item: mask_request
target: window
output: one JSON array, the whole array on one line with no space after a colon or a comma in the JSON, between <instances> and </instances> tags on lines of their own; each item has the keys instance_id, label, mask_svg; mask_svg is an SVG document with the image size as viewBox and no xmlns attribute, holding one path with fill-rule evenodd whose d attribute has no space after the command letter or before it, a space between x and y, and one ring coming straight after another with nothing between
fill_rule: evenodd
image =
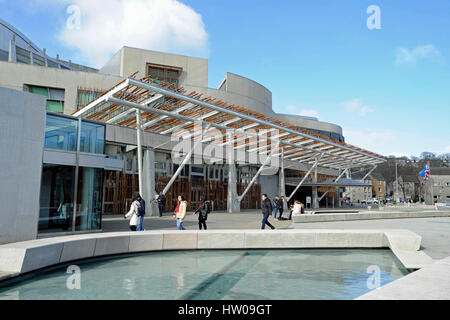
<instances>
[{"instance_id":1,"label":"window","mask_svg":"<svg viewBox=\"0 0 450 320\"><path fill-rule=\"evenodd\" d=\"M204 176L204 169L203 167L193 166L192 165L191 171L191 175L194 176Z\"/></svg>"},{"instance_id":2,"label":"window","mask_svg":"<svg viewBox=\"0 0 450 320\"><path fill-rule=\"evenodd\" d=\"M185 165L181 171L179 175L181 177L188 177L189 173L189 165ZM178 170L179 166L178 164L174 164L173 167L173 173L174 173Z\"/></svg>"},{"instance_id":3,"label":"window","mask_svg":"<svg viewBox=\"0 0 450 320\"><path fill-rule=\"evenodd\" d=\"M24 85L24 91L45 96L47 98L46 109L48 111L63 113L64 109L64 102L65 90L63 89L50 88L30 85Z\"/></svg>"},{"instance_id":4,"label":"window","mask_svg":"<svg viewBox=\"0 0 450 320\"><path fill-rule=\"evenodd\" d=\"M45 136L44 147L46 148L63 150L68 151L76 151L77 139L77 133L78 121L74 119L63 117L51 115L47 115L46 121Z\"/></svg>"},{"instance_id":5,"label":"window","mask_svg":"<svg viewBox=\"0 0 450 320\"><path fill-rule=\"evenodd\" d=\"M155 169L158 170L162 171L166 171L166 163L164 162L159 162L155 161Z\"/></svg>"},{"instance_id":6,"label":"window","mask_svg":"<svg viewBox=\"0 0 450 320\"><path fill-rule=\"evenodd\" d=\"M45 61L44 57L41 56L34 53L33 54L33 64L36 65L41 66L45 66Z\"/></svg>"},{"instance_id":7,"label":"window","mask_svg":"<svg viewBox=\"0 0 450 320\"><path fill-rule=\"evenodd\" d=\"M71 231L72 227L73 207L75 172L75 167L49 164L44 164L42 171L40 201L40 209L39 224L38 228L40 233L53 232L57 231L61 232L66 231Z\"/></svg>"},{"instance_id":8,"label":"window","mask_svg":"<svg viewBox=\"0 0 450 320\"><path fill-rule=\"evenodd\" d=\"M8 61L9 55L8 51L5 51L0 49L0 61Z\"/></svg>"},{"instance_id":9,"label":"window","mask_svg":"<svg viewBox=\"0 0 450 320\"><path fill-rule=\"evenodd\" d=\"M16 61L20 63L30 64L31 62L30 51L23 49L17 46L16 47Z\"/></svg>"},{"instance_id":10,"label":"window","mask_svg":"<svg viewBox=\"0 0 450 320\"><path fill-rule=\"evenodd\" d=\"M47 66L53 68L59 68L59 64L49 59L47 59Z\"/></svg>"},{"instance_id":11,"label":"window","mask_svg":"<svg viewBox=\"0 0 450 320\"><path fill-rule=\"evenodd\" d=\"M147 76L149 76L152 78L164 81L175 85L175 87L178 87L179 81L179 76L181 75L182 69L183 68L160 65L152 64L147 64Z\"/></svg>"},{"instance_id":12,"label":"window","mask_svg":"<svg viewBox=\"0 0 450 320\"><path fill-rule=\"evenodd\" d=\"M105 134L105 125L97 124L89 122L82 121L81 127L80 148L80 152L94 153L99 154L104 154Z\"/></svg>"},{"instance_id":13,"label":"window","mask_svg":"<svg viewBox=\"0 0 450 320\"><path fill-rule=\"evenodd\" d=\"M220 176L219 178L220 173L219 169L213 167L209 167L208 169L209 173L209 179L212 180L219 180Z\"/></svg>"}]
</instances>

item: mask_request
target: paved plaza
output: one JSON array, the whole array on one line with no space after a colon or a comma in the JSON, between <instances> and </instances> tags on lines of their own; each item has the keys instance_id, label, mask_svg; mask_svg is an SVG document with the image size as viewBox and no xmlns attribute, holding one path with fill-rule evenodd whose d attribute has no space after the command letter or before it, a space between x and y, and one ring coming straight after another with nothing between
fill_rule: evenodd
<instances>
[{"instance_id":1,"label":"paved plaza","mask_svg":"<svg viewBox=\"0 0 450 320\"><path fill-rule=\"evenodd\" d=\"M406 229L415 232L422 237L422 248L425 253L434 259L442 259L450 256L450 217L439 217L435 218L415 218L393 219L367 220L324 222L302 223L293 223L293 221L280 221L270 218L269 220L276 228L281 229L301 228L302 229ZM210 230L235 229L260 229L262 216L259 210L249 210L238 213L215 212L209 215L207 225ZM144 228L147 230L176 230L176 222L168 212L162 217L146 217L144 221ZM106 216L103 219L103 232L129 231L128 226L129 221L118 215ZM188 230L198 230L198 216L188 213L185 220L184 225Z\"/></svg>"}]
</instances>

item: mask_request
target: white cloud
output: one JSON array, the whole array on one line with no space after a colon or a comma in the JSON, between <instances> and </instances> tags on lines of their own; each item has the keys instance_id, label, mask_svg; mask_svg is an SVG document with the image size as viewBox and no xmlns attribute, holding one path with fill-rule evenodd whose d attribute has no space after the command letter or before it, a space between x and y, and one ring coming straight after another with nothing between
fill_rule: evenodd
<instances>
[{"instance_id":1,"label":"white cloud","mask_svg":"<svg viewBox=\"0 0 450 320\"><path fill-rule=\"evenodd\" d=\"M396 48L396 59L395 64L398 65L405 64L416 65L420 61L425 60L429 60L439 62L443 62L443 57L440 51L433 45L429 44L430 45L424 45L415 47L411 51L403 47Z\"/></svg>"},{"instance_id":2,"label":"white cloud","mask_svg":"<svg viewBox=\"0 0 450 320\"><path fill-rule=\"evenodd\" d=\"M445 154L450 153L450 145L448 146L447 146L440 152L437 153L439 154Z\"/></svg>"},{"instance_id":3,"label":"white cloud","mask_svg":"<svg viewBox=\"0 0 450 320\"><path fill-rule=\"evenodd\" d=\"M393 152L388 155L391 156L398 158L405 157L410 158L411 156L412 155L408 155L404 153L398 152Z\"/></svg>"},{"instance_id":4,"label":"white cloud","mask_svg":"<svg viewBox=\"0 0 450 320\"><path fill-rule=\"evenodd\" d=\"M85 60L97 67L103 66L111 56L123 46L128 46L160 51L174 52L200 56L208 56L208 38L201 15L196 12L191 8L176 0L110 0L106 1L78 0L65 0L69 6L75 5L81 10L80 29L69 28L65 24L58 38L66 45L77 49L81 59ZM69 18L74 13L67 13Z\"/></svg>"},{"instance_id":5,"label":"white cloud","mask_svg":"<svg viewBox=\"0 0 450 320\"><path fill-rule=\"evenodd\" d=\"M290 105L286 107L286 110L291 113L294 114L302 116L310 117L319 118L319 114L317 110L311 109L303 109L293 105Z\"/></svg>"},{"instance_id":6,"label":"white cloud","mask_svg":"<svg viewBox=\"0 0 450 320\"><path fill-rule=\"evenodd\" d=\"M357 113L361 115L361 116L365 116L367 114L376 111L373 108L363 105L359 99L353 99L342 104L345 108L345 110L349 113Z\"/></svg>"}]
</instances>

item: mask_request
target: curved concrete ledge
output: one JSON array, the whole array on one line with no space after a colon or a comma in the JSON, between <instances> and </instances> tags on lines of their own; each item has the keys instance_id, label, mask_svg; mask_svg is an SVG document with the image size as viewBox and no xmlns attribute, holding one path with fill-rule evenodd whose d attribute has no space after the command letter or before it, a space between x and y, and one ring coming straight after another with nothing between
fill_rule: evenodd
<instances>
[{"instance_id":1,"label":"curved concrete ledge","mask_svg":"<svg viewBox=\"0 0 450 320\"><path fill-rule=\"evenodd\" d=\"M438 261L424 268L374 290L356 299L358 300L450 300L450 257Z\"/></svg>"},{"instance_id":2,"label":"curved concrete ledge","mask_svg":"<svg viewBox=\"0 0 450 320\"><path fill-rule=\"evenodd\" d=\"M89 258L110 255L152 251L171 250L214 249L241 249L250 248L254 249L275 248L390 248L406 268L419 268L430 263L428 255L424 261L423 253L419 251L421 240L420 236L408 230L305 230L291 229L289 230L250 230L164 231L99 233L58 237L13 243L0 246L0 280L66 262Z\"/></svg>"},{"instance_id":3,"label":"curved concrete ledge","mask_svg":"<svg viewBox=\"0 0 450 320\"><path fill-rule=\"evenodd\" d=\"M412 218L446 217L450 217L450 210L441 210L443 211L411 212L406 211L402 212L372 211L349 213L325 213L307 214L293 215L292 218L295 223L321 222L338 221L364 220L387 219Z\"/></svg>"}]
</instances>

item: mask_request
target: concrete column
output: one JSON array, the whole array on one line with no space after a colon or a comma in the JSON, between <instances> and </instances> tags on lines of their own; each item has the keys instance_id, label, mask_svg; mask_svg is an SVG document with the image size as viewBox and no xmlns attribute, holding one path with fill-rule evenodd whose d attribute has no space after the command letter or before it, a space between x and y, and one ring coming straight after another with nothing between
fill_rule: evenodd
<instances>
[{"instance_id":1,"label":"concrete column","mask_svg":"<svg viewBox=\"0 0 450 320\"><path fill-rule=\"evenodd\" d=\"M150 216L159 216L159 212L157 202L153 201L156 197L155 186L155 155L154 151L149 149L145 149L143 157L142 180L143 188L141 195L146 202L146 214Z\"/></svg>"},{"instance_id":2,"label":"concrete column","mask_svg":"<svg viewBox=\"0 0 450 320\"><path fill-rule=\"evenodd\" d=\"M319 207L318 194L317 190L317 186L313 186L312 189L312 208L314 209L318 209ZM316 166L313 173L313 180L312 178L313 183L317 183L317 166Z\"/></svg>"},{"instance_id":3,"label":"concrete column","mask_svg":"<svg viewBox=\"0 0 450 320\"><path fill-rule=\"evenodd\" d=\"M228 139L226 159L228 164L228 181L227 204L227 211L230 213L236 212L240 212L240 201L238 200L237 187L237 168L236 166L234 148L233 150L234 133L229 132L231 133L227 133Z\"/></svg>"},{"instance_id":4,"label":"concrete column","mask_svg":"<svg viewBox=\"0 0 450 320\"><path fill-rule=\"evenodd\" d=\"M286 201L284 203L284 211L288 210L287 209L287 200L285 190L285 182L284 163L284 148L282 148L281 151L280 161L279 176L279 194L281 199L281 196L285 196L284 197Z\"/></svg>"},{"instance_id":5,"label":"concrete column","mask_svg":"<svg viewBox=\"0 0 450 320\"><path fill-rule=\"evenodd\" d=\"M13 34L13 38L10 41L9 45L8 62L16 62L16 50L15 41L15 37Z\"/></svg>"},{"instance_id":6,"label":"concrete column","mask_svg":"<svg viewBox=\"0 0 450 320\"><path fill-rule=\"evenodd\" d=\"M339 187L336 187L336 207L339 207L337 208L341 207L340 189Z\"/></svg>"},{"instance_id":7,"label":"concrete column","mask_svg":"<svg viewBox=\"0 0 450 320\"><path fill-rule=\"evenodd\" d=\"M140 110L136 109L136 119L137 127L136 125L137 135L137 157L138 169L139 193L141 194L143 191L143 187L142 166L142 147L141 140L142 142L141 125L141 114Z\"/></svg>"},{"instance_id":8,"label":"concrete column","mask_svg":"<svg viewBox=\"0 0 450 320\"><path fill-rule=\"evenodd\" d=\"M233 162L229 164L228 175L228 184L227 205L227 209L229 213L238 212L240 212L240 202L238 201L237 186L237 169L236 165L233 160Z\"/></svg>"}]
</instances>

